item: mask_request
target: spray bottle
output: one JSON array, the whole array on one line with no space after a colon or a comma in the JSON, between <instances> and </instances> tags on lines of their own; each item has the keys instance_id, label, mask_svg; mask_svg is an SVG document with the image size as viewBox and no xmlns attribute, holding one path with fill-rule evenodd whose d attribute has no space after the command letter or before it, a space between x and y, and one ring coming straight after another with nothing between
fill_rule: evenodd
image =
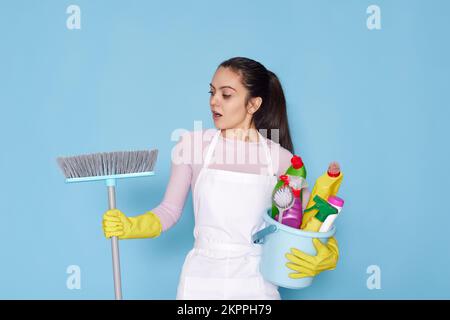
<instances>
[{"instance_id":1,"label":"spray bottle","mask_svg":"<svg viewBox=\"0 0 450 320\"><path fill-rule=\"evenodd\" d=\"M286 171L284 175L280 176L280 178L278 182L275 187L272 195L281 187L286 185L289 184L289 180L288 176L292 176L301 177L306 180L306 175L307 175L305 167L301 157L296 155L292 155L294 156L291 159L291 165ZM272 218L274 218L278 214L278 210L276 206L272 204Z\"/></svg>"},{"instance_id":2,"label":"spray bottle","mask_svg":"<svg viewBox=\"0 0 450 320\"><path fill-rule=\"evenodd\" d=\"M327 172L321 176L317 179L312 191L306 208L312 210L305 210L304 213L301 229L304 229L306 225L309 221L318 211L312 207L316 204L315 203L314 199L316 195L320 196L323 199L327 199L331 196L336 196L342 181L343 177L343 173L341 172L339 164L336 162L332 162L329 166Z\"/></svg>"},{"instance_id":3,"label":"spray bottle","mask_svg":"<svg viewBox=\"0 0 450 320\"><path fill-rule=\"evenodd\" d=\"M302 223L303 212L302 203L302 189L308 187L305 179L301 177L295 176L289 176L285 175L281 177L284 182L288 184L292 191L294 198L293 205L285 211L284 210L281 224L289 226L293 228L299 229ZM278 213L275 217L276 220L278 220Z\"/></svg>"},{"instance_id":4,"label":"spray bottle","mask_svg":"<svg viewBox=\"0 0 450 320\"><path fill-rule=\"evenodd\" d=\"M323 223L327 218L329 216L338 213L338 209L334 207L325 200L320 197L321 196L316 195L313 199L315 203L312 207L305 210L305 213L309 211L315 210L316 212L315 216L311 218L303 229L304 231L319 232L320 229Z\"/></svg>"}]
</instances>

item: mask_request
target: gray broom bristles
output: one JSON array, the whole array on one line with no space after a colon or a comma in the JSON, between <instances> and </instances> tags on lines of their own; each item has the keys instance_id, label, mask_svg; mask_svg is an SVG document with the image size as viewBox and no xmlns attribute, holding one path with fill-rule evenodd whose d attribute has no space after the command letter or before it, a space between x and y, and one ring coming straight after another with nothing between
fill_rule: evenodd
<instances>
[{"instance_id":1,"label":"gray broom bristles","mask_svg":"<svg viewBox=\"0 0 450 320\"><path fill-rule=\"evenodd\" d=\"M82 155L67 157L58 157L57 162L63 173L67 179L74 178L100 176L104 176L152 171L156 161L158 152L157 148L152 150L136 151L129 151L107 152Z\"/></svg>"}]
</instances>

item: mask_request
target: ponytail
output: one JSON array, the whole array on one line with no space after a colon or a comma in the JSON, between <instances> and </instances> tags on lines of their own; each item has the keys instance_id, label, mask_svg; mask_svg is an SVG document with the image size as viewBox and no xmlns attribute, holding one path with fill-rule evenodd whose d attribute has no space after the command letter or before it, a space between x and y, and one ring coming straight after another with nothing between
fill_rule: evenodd
<instances>
[{"instance_id":1,"label":"ponytail","mask_svg":"<svg viewBox=\"0 0 450 320\"><path fill-rule=\"evenodd\" d=\"M272 71L268 70L267 71L269 77L268 82L268 92L266 97L266 101L261 112L255 112L254 117L255 125L257 129L262 128L268 128L268 138L272 140L272 134L271 129L279 129L279 137L278 137L280 145L294 154L293 144L291 139L288 121L287 117L286 102L283 90L280 82L277 76Z\"/></svg>"}]
</instances>

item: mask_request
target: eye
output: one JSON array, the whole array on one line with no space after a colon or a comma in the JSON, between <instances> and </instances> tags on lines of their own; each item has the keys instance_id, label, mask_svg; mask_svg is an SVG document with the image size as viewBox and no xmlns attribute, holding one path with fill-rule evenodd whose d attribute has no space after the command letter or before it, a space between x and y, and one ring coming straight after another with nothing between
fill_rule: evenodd
<instances>
[{"instance_id":1,"label":"eye","mask_svg":"<svg viewBox=\"0 0 450 320\"><path fill-rule=\"evenodd\" d=\"M211 90L207 92L211 94L209 95L213 95L213 93Z\"/></svg>"},{"instance_id":2,"label":"eye","mask_svg":"<svg viewBox=\"0 0 450 320\"><path fill-rule=\"evenodd\" d=\"M227 95L223 94L223 96L226 100L227 99L232 95Z\"/></svg>"}]
</instances>

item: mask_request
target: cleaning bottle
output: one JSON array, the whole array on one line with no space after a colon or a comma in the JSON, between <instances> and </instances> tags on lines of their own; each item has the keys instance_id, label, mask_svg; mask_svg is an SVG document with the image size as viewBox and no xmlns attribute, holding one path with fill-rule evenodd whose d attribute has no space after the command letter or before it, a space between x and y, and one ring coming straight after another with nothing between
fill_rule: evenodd
<instances>
[{"instance_id":1,"label":"cleaning bottle","mask_svg":"<svg viewBox=\"0 0 450 320\"><path fill-rule=\"evenodd\" d=\"M316 195L313 199L315 203L312 207L305 210L305 214L307 212L315 211L315 215L310 218L308 222L303 229L305 231L315 232L319 232L322 225L329 215L337 215L338 209L334 207L320 196Z\"/></svg>"},{"instance_id":2,"label":"cleaning bottle","mask_svg":"<svg viewBox=\"0 0 450 320\"><path fill-rule=\"evenodd\" d=\"M293 177L285 176L282 180L288 181L294 197L293 205L284 211L281 223L290 227L298 229L300 228L302 221L303 212L302 205L302 189L307 186L306 181L301 177ZM278 213L275 217L276 220L278 220Z\"/></svg>"},{"instance_id":3,"label":"cleaning bottle","mask_svg":"<svg viewBox=\"0 0 450 320\"><path fill-rule=\"evenodd\" d=\"M323 223L320 229L319 228L319 232L328 232L332 227L334 223L334 222L339 215L341 211L344 204L344 200L336 196L330 196L328 199L328 203L337 209L337 214L333 214L329 215Z\"/></svg>"},{"instance_id":4,"label":"cleaning bottle","mask_svg":"<svg viewBox=\"0 0 450 320\"><path fill-rule=\"evenodd\" d=\"M289 180L287 176L294 176L301 177L306 180L306 175L307 175L305 167L301 157L296 155L292 155L294 156L291 159L291 165L286 171L284 175L280 176L280 178L274 189L273 194L281 187L289 183ZM278 214L278 210L276 206L272 204L272 218L273 218Z\"/></svg>"},{"instance_id":5,"label":"cleaning bottle","mask_svg":"<svg viewBox=\"0 0 450 320\"><path fill-rule=\"evenodd\" d=\"M339 164L336 162L332 162L329 166L327 172L321 176L317 179L310 196L308 203L306 207L308 209L312 208L315 204L314 199L316 195L320 196L323 199L327 199L331 196L336 196L342 181L343 177L343 173L341 172ZM305 210L302 223L301 229L304 229L306 225L312 217L314 217L317 212L316 208L308 211Z\"/></svg>"}]
</instances>

